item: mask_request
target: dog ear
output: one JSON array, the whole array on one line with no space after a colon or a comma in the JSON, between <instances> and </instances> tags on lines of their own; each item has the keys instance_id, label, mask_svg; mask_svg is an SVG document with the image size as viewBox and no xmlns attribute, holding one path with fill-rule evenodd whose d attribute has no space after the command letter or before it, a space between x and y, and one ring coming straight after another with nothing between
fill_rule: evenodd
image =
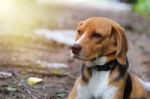
<instances>
[{"instance_id":1,"label":"dog ear","mask_svg":"<svg viewBox=\"0 0 150 99\"><path fill-rule=\"evenodd\" d=\"M119 24L115 24L112 29L113 32L116 40L117 45L116 58L119 63L123 65L127 64L126 63L126 56L128 49L128 44L127 39L125 35L125 31Z\"/></svg>"}]
</instances>

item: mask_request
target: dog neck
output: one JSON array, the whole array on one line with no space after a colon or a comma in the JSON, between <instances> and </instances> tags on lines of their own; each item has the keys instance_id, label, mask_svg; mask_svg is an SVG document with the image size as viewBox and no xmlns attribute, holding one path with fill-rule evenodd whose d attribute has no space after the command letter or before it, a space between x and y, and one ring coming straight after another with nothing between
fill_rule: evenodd
<instances>
[{"instance_id":1,"label":"dog neck","mask_svg":"<svg viewBox=\"0 0 150 99\"><path fill-rule=\"evenodd\" d=\"M116 59L108 56L103 56L99 57L92 61L88 62L86 62L84 63L87 68L92 69L99 71L109 71L114 69L114 66L115 68L118 64L119 66L119 64Z\"/></svg>"},{"instance_id":2,"label":"dog neck","mask_svg":"<svg viewBox=\"0 0 150 99\"><path fill-rule=\"evenodd\" d=\"M90 62L87 62L87 61L82 64L82 79L86 82L88 82L89 79L92 75L92 71L98 71L99 72L104 71L108 71L108 72L112 70L119 64L116 59L114 60L109 61L111 60L109 60L108 62L107 57L100 57L95 60Z\"/></svg>"}]
</instances>

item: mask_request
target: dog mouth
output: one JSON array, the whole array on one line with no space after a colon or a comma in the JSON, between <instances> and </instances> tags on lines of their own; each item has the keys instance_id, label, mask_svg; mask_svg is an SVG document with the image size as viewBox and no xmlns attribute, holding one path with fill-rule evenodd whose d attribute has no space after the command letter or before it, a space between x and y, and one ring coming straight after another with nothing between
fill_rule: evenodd
<instances>
[{"instance_id":1,"label":"dog mouth","mask_svg":"<svg viewBox=\"0 0 150 99\"><path fill-rule=\"evenodd\" d=\"M86 56L86 57L80 54L75 54L71 52L71 57L79 60L88 61L93 61L98 57L91 57L91 55Z\"/></svg>"},{"instance_id":2,"label":"dog mouth","mask_svg":"<svg viewBox=\"0 0 150 99\"><path fill-rule=\"evenodd\" d=\"M73 59L74 58L81 60L88 61L90 61L94 59L88 58L87 58L77 55L73 55Z\"/></svg>"}]
</instances>

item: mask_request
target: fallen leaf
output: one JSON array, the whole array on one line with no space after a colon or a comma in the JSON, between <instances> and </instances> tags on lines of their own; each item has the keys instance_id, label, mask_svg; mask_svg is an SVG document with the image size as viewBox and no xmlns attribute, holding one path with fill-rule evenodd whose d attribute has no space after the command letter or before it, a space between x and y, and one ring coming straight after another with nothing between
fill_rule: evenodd
<instances>
[{"instance_id":1,"label":"fallen leaf","mask_svg":"<svg viewBox=\"0 0 150 99\"><path fill-rule=\"evenodd\" d=\"M54 75L61 76L65 76L69 75L69 72L63 69L54 69L56 70L52 70L52 74Z\"/></svg>"},{"instance_id":2,"label":"fallen leaf","mask_svg":"<svg viewBox=\"0 0 150 99\"><path fill-rule=\"evenodd\" d=\"M28 85L32 86L43 81L43 79L42 78L34 77L29 77L27 80Z\"/></svg>"}]
</instances>

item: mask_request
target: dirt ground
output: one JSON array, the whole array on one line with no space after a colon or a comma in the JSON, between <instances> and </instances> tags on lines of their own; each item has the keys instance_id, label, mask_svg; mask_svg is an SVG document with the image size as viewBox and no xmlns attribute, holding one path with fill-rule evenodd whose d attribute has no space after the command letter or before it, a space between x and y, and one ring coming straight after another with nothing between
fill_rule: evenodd
<instances>
[{"instance_id":1,"label":"dirt ground","mask_svg":"<svg viewBox=\"0 0 150 99\"><path fill-rule=\"evenodd\" d=\"M23 37L21 36L6 36L4 35L0 36L0 71L4 71L12 73L13 77L0 79L0 99L66 99L69 92L72 87L73 83L76 78L80 73L80 62L75 60L70 57L70 51L69 46L64 45L56 43L56 42L44 39L33 34L34 35L28 35ZM83 19L87 18L91 16L103 16L111 18L117 21L127 29L127 34L131 49L128 54L130 62L131 62L130 67L130 72L134 72L146 81L150 81L149 73L150 69L149 67L150 63L150 47L148 44L150 40L148 33L140 33L141 30L137 30L138 27L143 26L140 24L146 24L147 17L137 15L133 13L128 13L128 17L126 13L121 12L105 11L100 9L86 6L82 7L74 6L68 6L63 10L56 13L59 20L63 20L53 29L74 29L79 21ZM38 60L50 63L64 63L68 65L68 68L58 69L56 74L56 69L49 68L45 68L41 67L41 64L38 64ZM27 85L27 79L30 77L38 77L43 78L43 82L33 86ZM142 18L142 23L138 21L134 22L136 20L140 20L138 19ZM138 24L137 27L133 25L134 23ZM66 72L60 73L61 69L62 70ZM145 29L148 31L148 27Z\"/></svg>"}]
</instances>

